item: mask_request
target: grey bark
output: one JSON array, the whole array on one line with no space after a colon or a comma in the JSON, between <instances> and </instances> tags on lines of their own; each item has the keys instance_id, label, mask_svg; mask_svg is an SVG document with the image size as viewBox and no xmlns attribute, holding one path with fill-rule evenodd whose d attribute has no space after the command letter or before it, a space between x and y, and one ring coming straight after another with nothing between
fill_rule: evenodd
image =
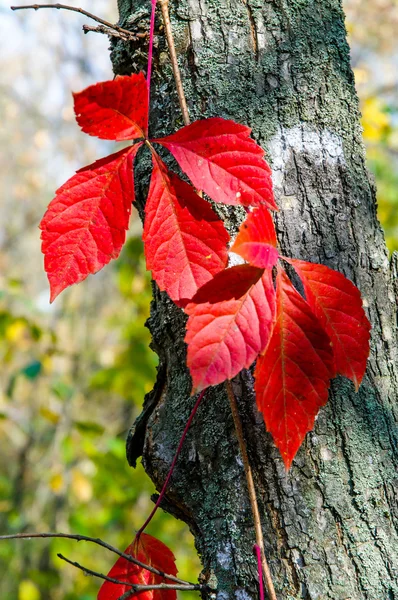
<instances>
[{"instance_id":1,"label":"grey bark","mask_svg":"<svg viewBox=\"0 0 398 600\"><path fill-rule=\"evenodd\" d=\"M334 380L328 404L320 413L313 432L308 435L288 475L255 407L252 373L244 371L234 382L257 486L267 553L279 599L289 600L398 600L397 367L396 257L390 263L376 215L375 188L366 168L357 103L340 0L172 0L170 7L180 64L192 119L218 115L250 125L255 139L266 149L273 171L276 197L281 210L276 219L281 250L288 255L326 264L350 277L360 288L372 326L371 355L365 379L357 395L351 383L343 378ZM204 565L204 576L217 583L219 600L256 598L257 592L255 561L252 553L253 529L243 470L224 386L208 390L190 433L170 487L165 508L189 523ZM132 465L142 450L145 468L159 489L163 481L193 402L185 363L184 316L156 287L149 325L160 360L158 381L128 439L128 457ZM159 18L151 126L154 134L169 132L182 125ZM144 68L145 51L115 43L112 58L116 74ZM148 27L149 2L118 0L122 27ZM232 233L243 216L239 210L227 207L221 211ZM148 164L144 160L140 170L144 178ZM140 185L140 209L145 185Z\"/></svg>"}]
</instances>

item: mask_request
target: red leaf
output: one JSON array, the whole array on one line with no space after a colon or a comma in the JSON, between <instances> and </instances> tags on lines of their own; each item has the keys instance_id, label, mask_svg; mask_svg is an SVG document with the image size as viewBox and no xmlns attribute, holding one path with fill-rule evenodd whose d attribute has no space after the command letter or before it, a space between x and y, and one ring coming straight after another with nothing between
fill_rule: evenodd
<instances>
[{"instance_id":1,"label":"red leaf","mask_svg":"<svg viewBox=\"0 0 398 600\"><path fill-rule=\"evenodd\" d=\"M113 258L118 256L125 240L125 231L128 227L131 206L134 197L133 161L140 144L138 144L102 159L79 171L60 188L56 191L56 196L51 202L41 222L42 251L45 256L44 262L51 289L51 303L58 294L68 286L82 281L91 273L96 273Z\"/></svg>"},{"instance_id":2,"label":"red leaf","mask_svg":"<svg viewBox=\"0 0 398 600\"><path fill-rule=\"evenodd\" d=\"M191 186L169 171L159 157L153 156L153 170L149 192L145 210L145 220L143 237L145 244L145 251L147 266L162 291L167 291L170 297L179 305L185 305L202 285L211 279L213 275L224 269L228 261L227 245L229 237L222 221L213 210L208 202L200 197Z\"/></svg>"},{"instance_id":3,"label":"red leaf","mask_svg":"<svg viewBox=\"0 0 398 600\"><path fill-rule=\"evenodd\" d=\"M212 304L225 301L232 299L238 299L245 295L251 286L255 284L263 274L264 270L251 265L245 264L226 269L215 275L215 277L201 287L192 299L192 303L199 304L208 302Z\"/></svg>"},{"instance_id":4,"label":"red leaf","mask_svg":"<svg viewBox=\"0 0 398 600\"><path fill-rule=\"evenodd\" d=\"M307 432L313 428L314 420L319 408L327 402L330 380L334 375L333 356L329 338L306 302L295 289L284 272L279 269L277 279L277 307L276 322L271 338L263 356L258 359L255 372L255 388L258 408L263 413L266 426L280 451L286 467L288 469Z\"/></svg>"},{"instance_id":5,"label":"red leaf","mask_svg":"<svg viewBox=\"0 0 398 600\"><path fill-rule=\"evenodd\" d=\"M119 141L147 137L148 109L148 96L147 85L144 75L140 73L129 76L118 76L113 80L95 84L78 93L74 94L74 107L77 121L83 131L88 134L103 139Z\"/></svg>"},{"instance_id":6,"label":"red leaf","mask_svg":"<svg viewBox=\"0 0 398 600\"><path fill-rule=\"evenodd\" d=\"M260 268L271 268L276 264L278 257L278 252L276 248L277 242L275 229L272 217L267 208L261 207L249 213L246 219L240 227L239 232L231 249L234 252L238 254L251 264Z\"/></svg>"},{"instance_id":7,"label":"red leaf","mask_svg":"<svg viewBox=\"0 0 398 600\"><path fill-rule=\"evenodd\" d=\"M244 368L249 368L259 353L263 351L267 344L275 314L275 292L272 281L271 271L267 270L258 282L252 284L244 296L238 299L225 300L214 303L209 302L201 304L190 303L185 310L189 316L185 341L188 345L187 363L191 373L194 391L196 392L234 377ZM246 278L248 269L254 269L248 265L239 265L226 270L231 273L232 279L239 273ZM217 298L217 276L212 280L214 287L214 293Z\"/></svg>"},{"instance_id":8,"label":"red leaf","mask_svg":"<svg viewBox=\"0 0 398 600\"><path fill-rule=\"evenodd\" d=\"M356 286L342 274L323 265L311 263L295 259L286 260L295 268L302 281L307 301L318 318L331 339L337 373L345 376L353 381L357 390L365 373L367 360L369 355L369 342L371 326L365 314L360 293Z\"/></svg>"},{"instance_id":9,"label":"red leaf","mask_svg":"<svg viewBox=\"0 0 398 600\"><path fill-rule=\"evenodd\" d=\"M154 140L170 150L182 169L188 176L196 188L202 190L215 201L235 205L265 205L273 209L277 209L273 195L271 175L271 170L263 158L264 152L249 136L251 130L247 127L243 126L232 121L219 118L212 118L194 122L168 137Z\"/></svg>"},{"instance_id":10,"label":"red leaf","mask_svg":"<svg viewBox=\"0 0 398 600\"><path fill-rule=\"evenodd\" d=\"M138 541L136 540L125 550L125 554L129 554L144 563L170 575L177 576L177 571L174 555L168 547L160 541L150 535L142 533ZM115 579L126 582L139 585L153 585L170 582L161 577L128 561L121 556L109 572L108 576ZM98 593L97 600L116 600L126 592L131 589L129 585L111 583L105 580ZM176 600L176 594L175 590L148 590L134 594L134 598L140 600Z\"/></svg>"}]
</instances>

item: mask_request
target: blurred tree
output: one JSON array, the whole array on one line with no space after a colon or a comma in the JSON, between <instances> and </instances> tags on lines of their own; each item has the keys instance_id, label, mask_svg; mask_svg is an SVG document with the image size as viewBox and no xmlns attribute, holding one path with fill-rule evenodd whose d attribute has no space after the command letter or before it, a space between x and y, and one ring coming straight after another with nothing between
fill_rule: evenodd
<instances>
[{"instance_id":1,"label":"blurred tree","mask_svg":"<svg viewBox=\"0 0 398 600\"><path fill-rule=\"evenodd\" d=\"M368 166L375 176L378 189L378 215L385 232L387 245L390 251L398 250L398 188L397 184L398 162L398 105L397 92L398 88L397 71L398 64L396 38L394 34L398 23L398 3L394 0L374 0L363 2L356 0L348 0L345 4L352 62L361 104L364 141L367 147Z\"/></svg>"}]
</instances>

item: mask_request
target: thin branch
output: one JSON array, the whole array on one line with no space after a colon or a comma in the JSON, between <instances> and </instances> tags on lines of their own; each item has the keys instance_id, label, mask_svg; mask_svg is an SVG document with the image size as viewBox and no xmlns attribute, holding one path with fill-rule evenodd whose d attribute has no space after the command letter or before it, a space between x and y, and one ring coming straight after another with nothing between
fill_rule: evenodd
<instances>
[{"instance_id":1,"label":"thin branch","mask_svg":"<svg viewBox=\"0 0 398 600\"><path fill-rule=\"evenodd\" d=\"M190 119L187 105L182 83L173 36L168 7L169 0L160 0L160 4L163 18L166 36L168 44L172 67L178 95L179 102L185 126L190 124Z\"/></svg>"},{"instance_id":2,"label":"thin branch","mask_svg":"<svg viewBox=\"0 0 398 600\"><path fill-rule=\"evenodd\" d=\"M239 445L244 467L254 523L256 540L256 544L260 548L261 554L261 562L263 570L265 584L267 589L269 600L277 600L269 566L265 556L264 545L261 523L256 494L253 478L246 447L241 421L235 396L233 391L231 382L227 381L226 387Z\"/></svg>"},{"instance_id":3,"label":"thin branch","mask_svg":"<svg viewBox=\"0 0 398 600\"><path fill-rule=\"evenodd\" d=\"M129 35L114 29L110 29L109 27L101 25L95 26L83 25L82 29L85 34L91 32L95 32L121 39L126 42L132 41L136 41L140 39L147 38L148 34L144 32L134 33L130 32Z\"/></svg>"},{"instance_id":4,"label":"thin branch","mask_svg":"<svg viewBox=\"0 0 398 600\"><path fill-rule=\"evenodd\" d=\"M170 480L187 434L193 419L196 413L201 401L203 398L205 391L204 389L199 395L191 412L185 426L183 433L181 437L175 454L164 484L154 507L149 516L144 523L135 536L138 538L145 529L152 519L160 505L163 498L165 494Z\"/></svg>"},{"instance_id":5,"label":"thin branch","mask_svg":"<svg viewBox=\"0 0 398 600\"><path fill-rule=\"evenodd\" d=\"M93 576L115 584L122 585L127 585L133 589L128 591L136 592L136 586L130 582L122 581L92 570L88 568L83 566L76 562L71 560L59 553L57 553L57 557L62 560L76 568L82 571L87 575Z\"/></svg>"},{"instance_id":6,"label":"thin branch","mask_svg":"<svg viewBox=\"0 0 398 600\"><path fill-rule=\"evenodd\" d=\"M131 598L133 596L134 592L131 590L129 590L126 592L121 596L116 600L127 600Z\"/></svg>"},{"instance_id":7,"label":"thin branch","mask_svg":"<svg viewBox=\"0 0 398 600\"><path fill-rule=\"evenodd\" d=\"M19 533L0 536L0 540L23 539L52 538L58 538L69 539L77 541L87 541L98 545L136 565L161 577L182 585L197 585L189 582L163 572L138 560L134 557L121 551L104 541L98 538L94 538L87 536L75 534L55 533Z\"/></svg>"},{"instance_id":8,"label":"thin branch","mask_svg":"<svg viewBox=\"0 0 398 600\"><path fill-rule=\"evenodd\" d=\"M204 585L200 584L183 585L181 584L148 584L150 585L133 584L127 581L122 581L92 570L83 566L76 562L71 560L59 553L56 555L62 560L82 571L87 575L93 576L115 584L129 586L132 593L136 593L148 590L176 590L183 591L190 590L199 591L203 590Z\"/></svg>"},{"instance_id":9,"label":"thin branch","mask_svg":"<svg viewBox=\"0 0 398 600\"><path fill-rule=\"evenodd\" d=\"M61 9L79 13L113 30L125 35L130 40L136 37L135 34L126 29L122 28L107 21L83 9L63 4L56 3L58 4L37 4L18 6L10 6L11 10L15 11L19 10L32 9L36 11L43 8L51 8L59 10Z\"/></svg>"}]
</instances>

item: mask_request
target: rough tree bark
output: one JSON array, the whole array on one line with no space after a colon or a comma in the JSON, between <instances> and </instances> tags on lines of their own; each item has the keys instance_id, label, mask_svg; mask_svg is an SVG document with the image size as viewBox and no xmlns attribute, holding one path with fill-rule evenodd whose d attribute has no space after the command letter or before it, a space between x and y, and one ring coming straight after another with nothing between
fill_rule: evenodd
<instances>
[{"instance_id":1,"label":"rough tree bark","mask_svg":"<svg viewBox=\"0 0 398 600\"><path fill-rule=\"evenodd\" d=\"M255 139L266 149L273 171L276 197L281 210L276 219L281 250L288 255L326 264L350 277L360 288L373 327L371 356L366 377L357 395L349 381L339 377L333 384L328 405L322 409L313 432L308 435L288 475L255 407L251 372L244 372L234 381L259 497L267 553L279 599L398 600L397 389L397 367L396 258L390 263L376 215L375 187L366 169L357 98L349 58L342 7L339 0L172 0L170 7L179 58L192 119L218 115L250 125ZM252 521L242 466L224 385L207 392L172 480L165 508L185 520L193 531L206 576L218 584L219 600L255 598L257 594ZM157 383L128 439L128 458L132 464L142 452L145 468L158 487L162 484L192 404L183 339L184 315L156 288L149 325L160 361ZM153 133L171 132L182 124L159 18L152 123ZM144 66L145 50L116 42L112 54L115 73L128 73ZM148 27L149 2L141 0L119 0L120 24L126 28ZM243 213L230 207L221 210L230 230L235 231Z\"/></svg>"}]
</instances>

